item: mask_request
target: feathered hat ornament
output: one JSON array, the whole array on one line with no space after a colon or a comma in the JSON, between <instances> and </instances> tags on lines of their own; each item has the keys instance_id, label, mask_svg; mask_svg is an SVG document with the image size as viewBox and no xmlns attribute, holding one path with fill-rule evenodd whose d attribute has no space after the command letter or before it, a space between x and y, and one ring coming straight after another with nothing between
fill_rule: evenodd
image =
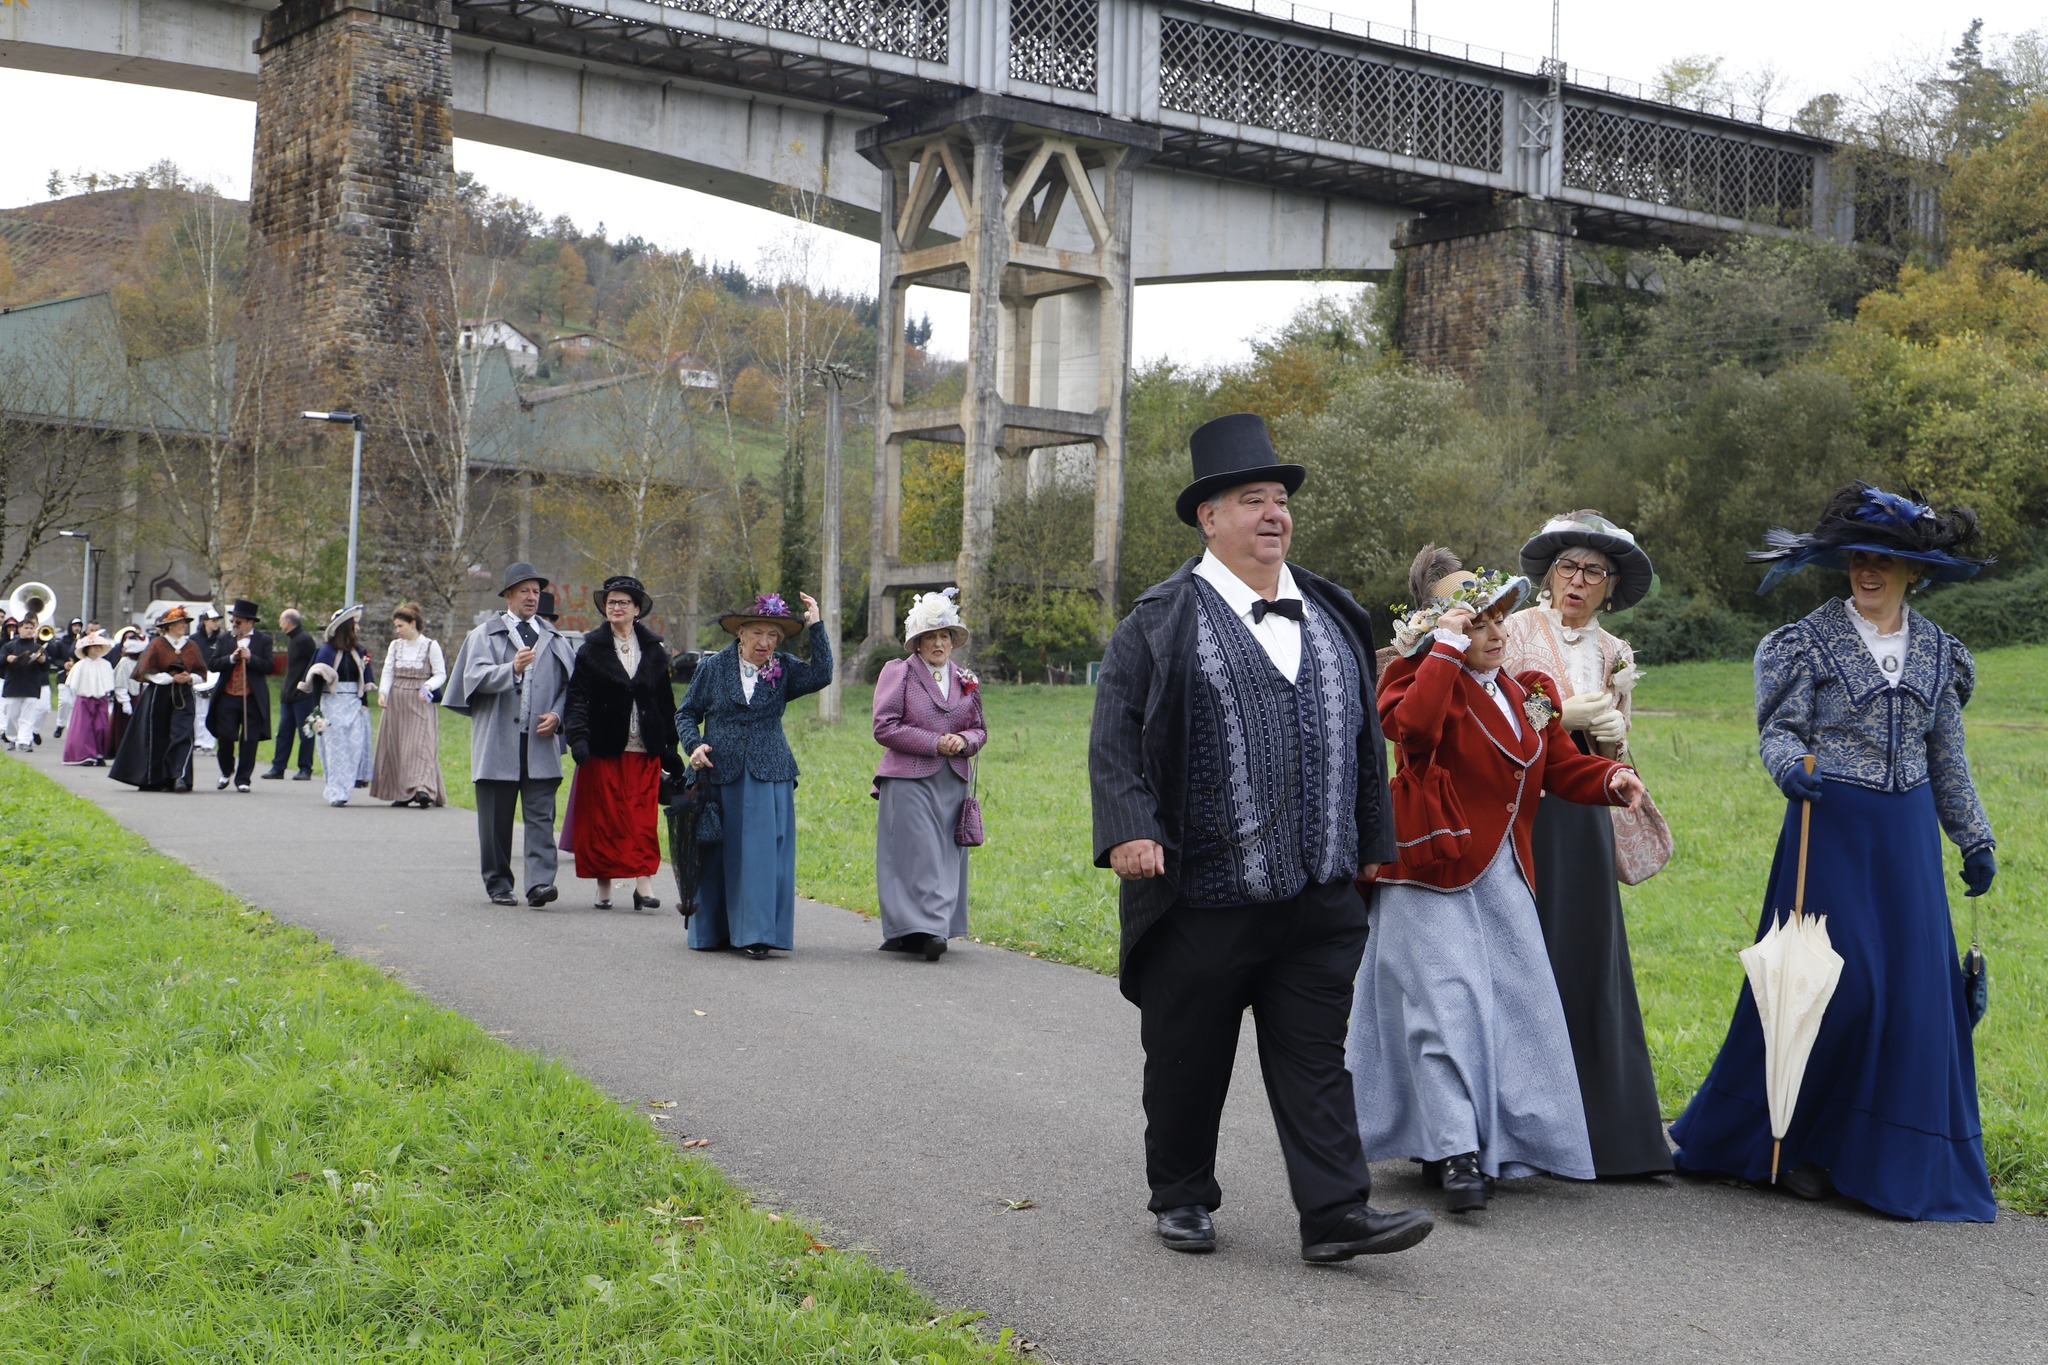
<instances>
[{"instance_id":1,"label":"feathered hat ornament","mask_svg":"<svg viewBox=\"0 0 2048 1365\"><path fill-rule=\"evenodd\" d=\"M1748 552L1748 561L1770 566L1757 590L1761 595L1809 565L1847 570L1851 552L1863 551L1905 560L1924 566L1920 581L1956 582L1971 578L1994 560L1961 554L1977 539L1977 518L1972 510L1957 507L1943 514L1912 496L1901 496L1859 480L1834 491L1812 532L1802 534L1775 527L1766 532L1764 549Z\"/></svg>"},{"instance_id":2,"label":"feathered hat ornament","mask_svg":"<svg viewBox=\"0 0 2048 1365\"><path fill-rule=\"evenodd\" d=\"M919 636L938 631L950 632L956 649L967 642L969 633L962 620L957 604L958 587L948 587L940 591L920 594L915 597L904 619L904 640L906 644L914 643Z\"/></svg>"}]
</instances>

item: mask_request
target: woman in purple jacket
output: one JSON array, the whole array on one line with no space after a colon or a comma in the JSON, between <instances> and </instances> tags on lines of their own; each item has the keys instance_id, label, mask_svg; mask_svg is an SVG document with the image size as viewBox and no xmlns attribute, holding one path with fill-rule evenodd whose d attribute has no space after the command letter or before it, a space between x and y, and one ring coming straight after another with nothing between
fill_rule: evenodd
<instances>
[{"instance_id":1,"label":"woman in purple jacket","mask_svg":"<svg viewBox=\"0 0 2048 1365\"><path fill-rule=\"evenodd\" d=\"M972 780L971 760L987 741L978 682L972 673L951 662L950 655L969 638L953 599L958 589L918 595L905 617L905 638L913 657L886 663L877 679L873 707L873 735L883 748L873 793L879 800L876 865L884 950L917 953L934 962L947 950L949 938L967 934L968 849L958 843L957 832Z\"/></svg>"}]
</instances>

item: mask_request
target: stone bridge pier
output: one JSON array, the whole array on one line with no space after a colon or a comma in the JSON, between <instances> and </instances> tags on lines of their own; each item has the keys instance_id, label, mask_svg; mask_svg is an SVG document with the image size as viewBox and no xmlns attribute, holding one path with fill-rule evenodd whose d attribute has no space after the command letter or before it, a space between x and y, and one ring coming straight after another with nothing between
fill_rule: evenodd
<instances>
[{"instance_id":1,"label":"stone bridge pier","mask_svg":"<svg viewBox=\"0 0 2048 1365\"><path fill-rule=\"evenodd\" d=\"M344 453L346 434L303 421L302 410L348 410L364 414L364 562L385 592L418 592L421 491L400 423L429 445L443 434L440 365L456 333L452 275L440 233L453 202L452 8L445 0L285 0L262 20L243 338L237 353L241 437L288 446L319 438Z\"/></svg>"},{"instance_id":2,"label":"stone bridge pier","mask_svg":"<svg viewBox=\"0 0 2048 1365\"><path fill-rule=\"evenodd\" d=\"M1401 347L1405 357L1418 364L1476 378L1484 365L1488 347L1510 330L1510 345L1535 349L1545 363L1574 368L1576 355L1571 263L1574 216L1569 206L1517 196L1490 205L1415 218L1401 227L1393 242L1401 264Z\"/></svg>"}]
</instances>

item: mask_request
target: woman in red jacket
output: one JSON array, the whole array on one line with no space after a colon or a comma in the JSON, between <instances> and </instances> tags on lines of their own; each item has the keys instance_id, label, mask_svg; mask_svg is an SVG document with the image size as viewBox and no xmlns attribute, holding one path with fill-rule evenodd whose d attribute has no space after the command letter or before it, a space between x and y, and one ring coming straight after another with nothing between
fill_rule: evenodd
<instances>
[{"instance_id":1,"label":"woman in red jacket","mask_svg":"<svg viewBox=\"0 0 2048 1365\"><path fill-rule=\"evenodd\" d=\"M1508 641L1504 619L1529 589L1528 579L1466 572L1450 554L1432 545L1416 558L1410 585L1427 608L1404 621L1396 639L1408 645L1382 675L1378 701L1383 727L1398 751L1394 806L1398 859L1380 872L1372 898L1371 929L1355 988L1347 1062L1353 1074L1361 1137L1367 1159L1416 1158L1454 1213L1485 1208L1492 1180L1545 1173L1589 1180L1595 1174L1567 1028L1533 900L1531 838L1538 801L1545 790L1583 804L1635 804L1644 790L1632 769L1577 750L1560 725L1556 684L1537 671L1510 677L1499 669Z\"/></svg>"}]
</instances>

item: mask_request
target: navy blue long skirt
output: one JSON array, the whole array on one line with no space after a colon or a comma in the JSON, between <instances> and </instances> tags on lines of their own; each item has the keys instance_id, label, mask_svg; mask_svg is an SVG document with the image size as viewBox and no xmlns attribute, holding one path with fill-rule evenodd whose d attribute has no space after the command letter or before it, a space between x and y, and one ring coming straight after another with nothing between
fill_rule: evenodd
<instances>
[{"instance_id":1,"label":"navy blue long skirt","mask_svg":"<svg viewBox=\"0 0 2048 1365\"><path fill-rule=\"evenodd\" d=\"M743 772L736 780L718 786L724 837L702 866L698 910L691 919L687 939L690 948L699 949L761 945L784 950L793 948L795 884L794 781L762 782Z\"/></svg>"},{"instance_id":2,"label":"navy blue long skirt","mask_svg":"<svg viewBox=\"0 0 2048 1365\"><path fill-rule=\"evenodd\" d=\"M1917 1220L1993 1222L1997 1213L1983 1150L1971 1031L1942 868L1941 834L1929 785L1893 795L1828 780L1813 810L1806 902L1809 912L1825 915L1831 942L1846 962L1807 1067L1797 1108L1783 1143L1781 1171L1811 1164L1828 1170L1839 1192L1886 1213ZM1748 984L1743 985L1724 1046L1705 1081L1672 1129L1679 1169L1727 1173L1760 1184L1769 1181L1772 1143L1765 1086L1762 1029ZM1789 802L1758 933L1794 904L1800 805Z\"/></svg>"}]
</instances>

